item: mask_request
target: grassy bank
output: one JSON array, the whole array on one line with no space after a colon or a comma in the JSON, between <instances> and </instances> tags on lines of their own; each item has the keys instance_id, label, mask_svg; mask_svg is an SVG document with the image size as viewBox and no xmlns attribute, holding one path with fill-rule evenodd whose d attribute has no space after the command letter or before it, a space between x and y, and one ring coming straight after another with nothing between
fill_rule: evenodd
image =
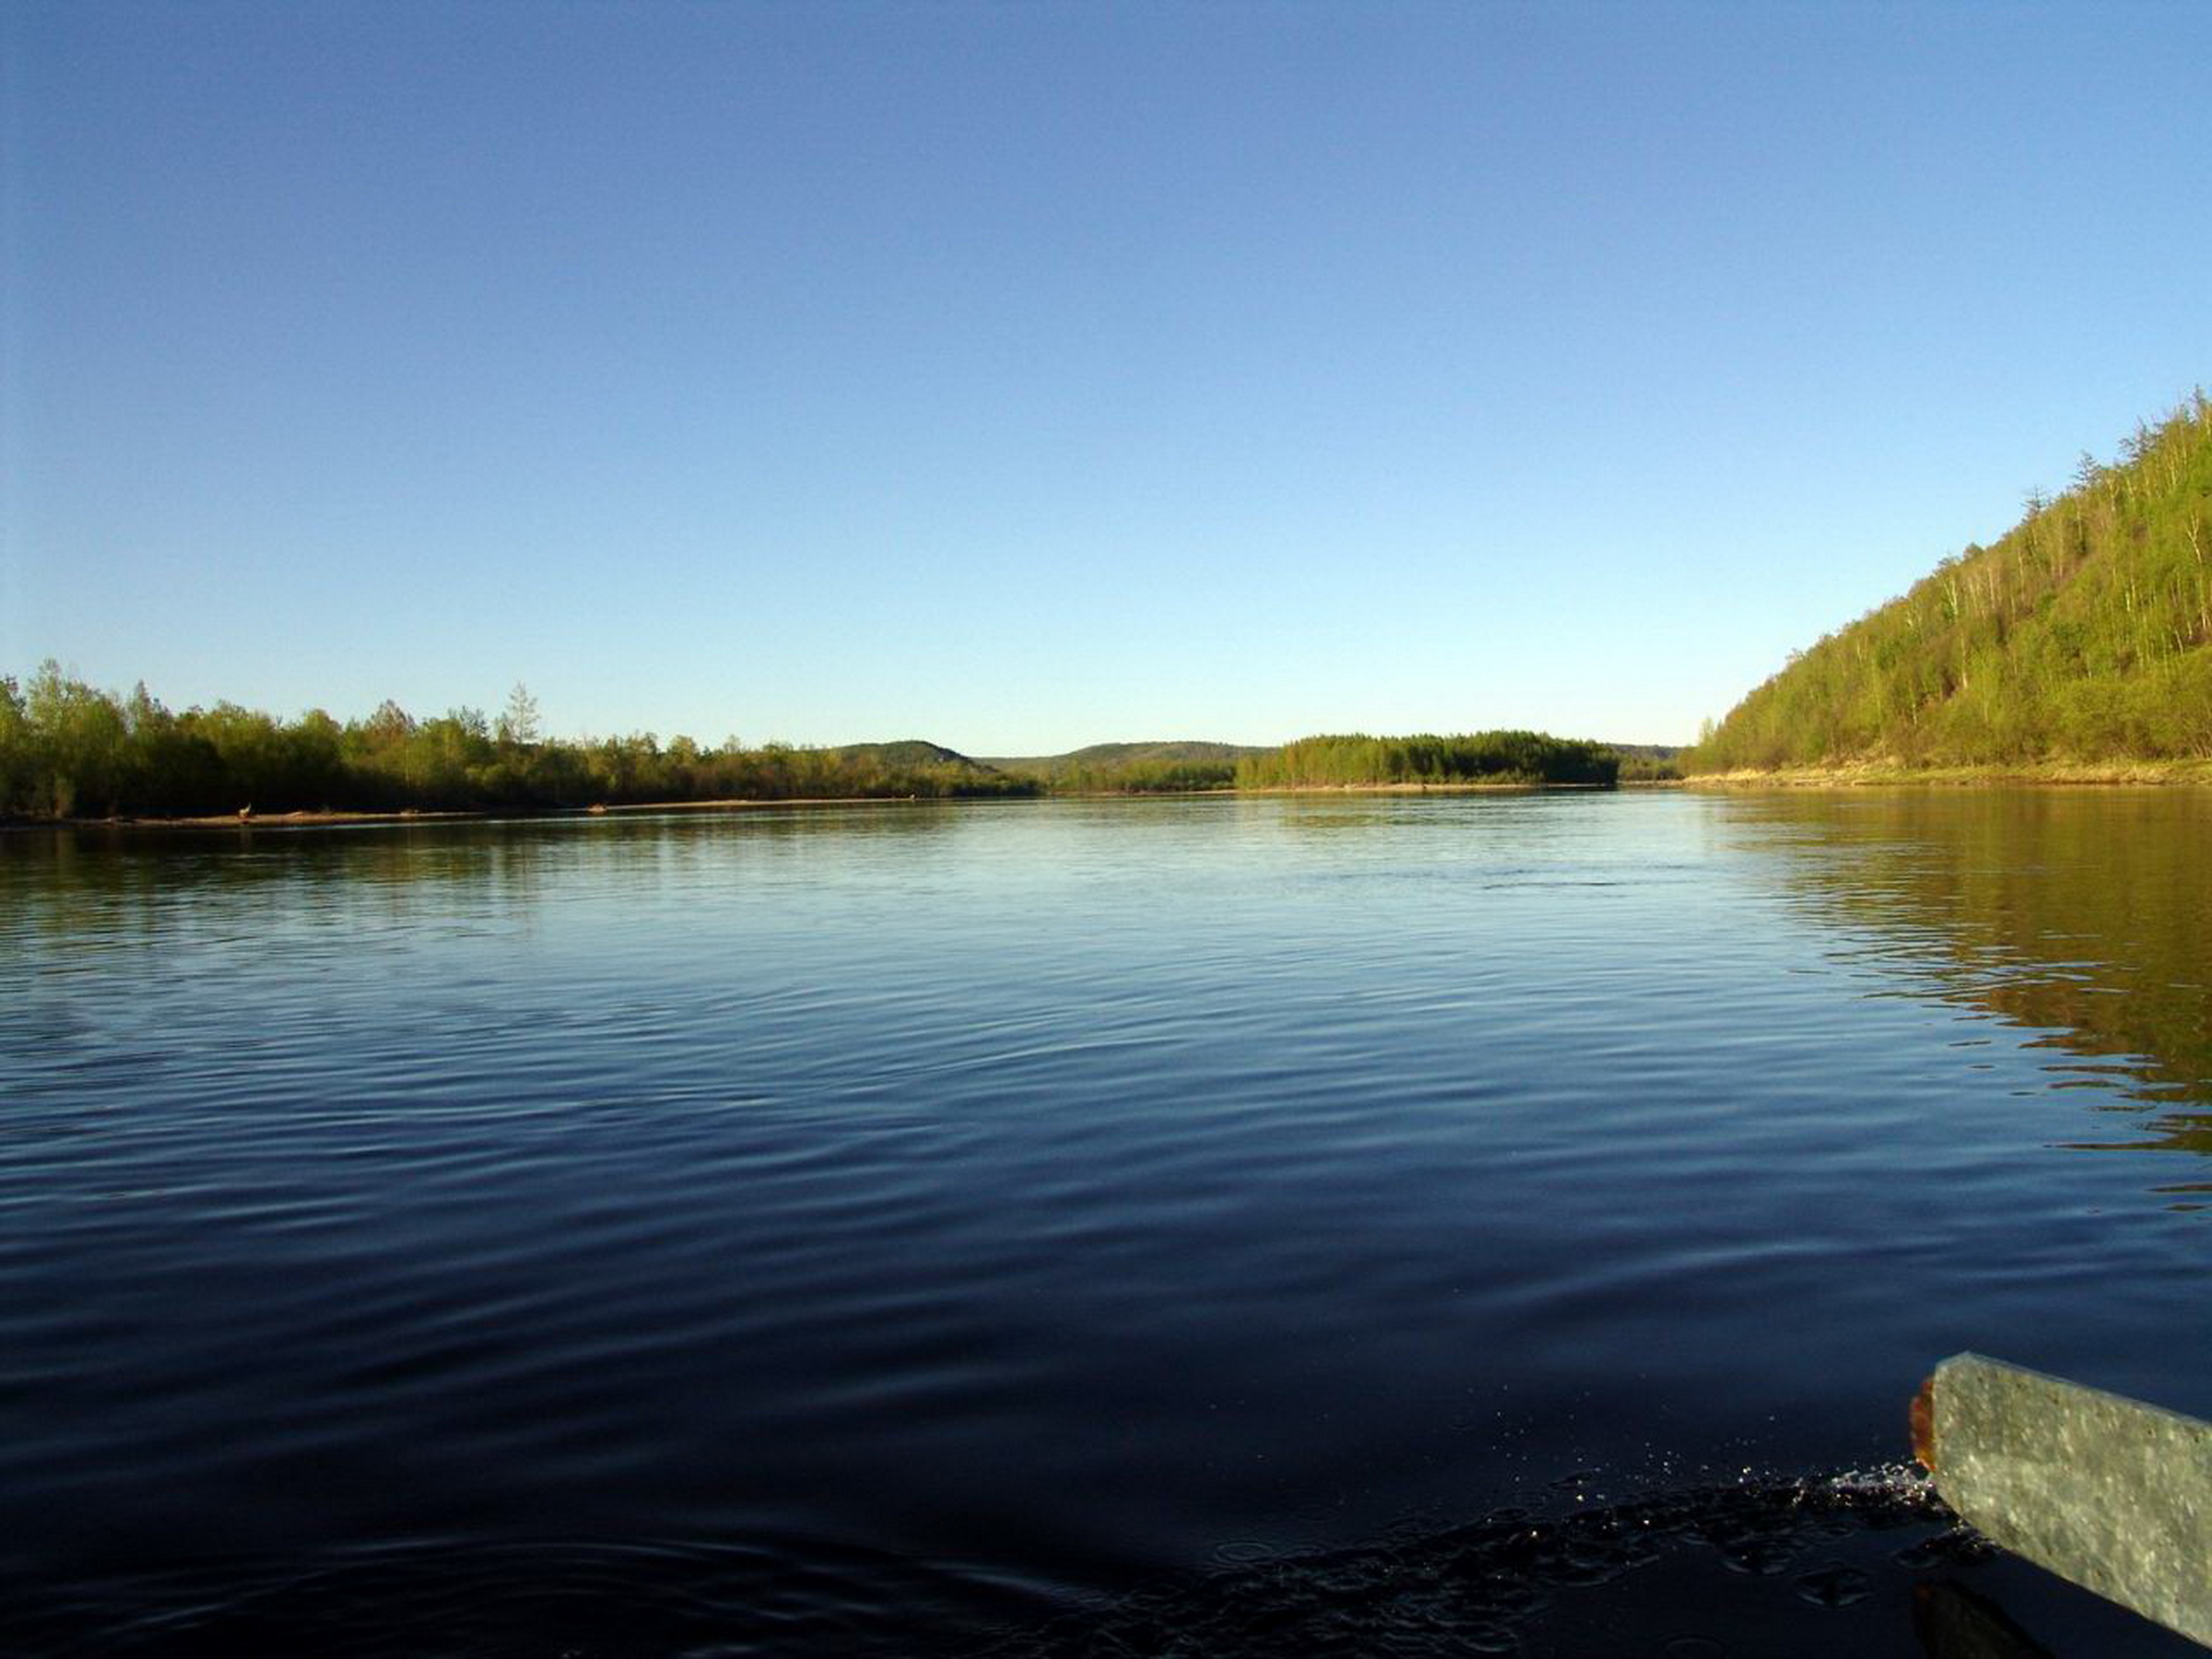
<instances>
[{"instance_id":1,"label":"grassy bank","mask_svg":"<svg viewBox=\"0 0 2212 1659\"><path fill-rule=\"evenodd\" d=\"M2048 761L2002 765L1915 766L1900 761L1857 761L1823 766L1735 770L1693 775L1685 785L1693 789L1830 788L1912 785L1963 787L2002 785L2197 785L2212 783L2212 759L2117 759L2100 761Z\"/></svg>"}]
</instances>

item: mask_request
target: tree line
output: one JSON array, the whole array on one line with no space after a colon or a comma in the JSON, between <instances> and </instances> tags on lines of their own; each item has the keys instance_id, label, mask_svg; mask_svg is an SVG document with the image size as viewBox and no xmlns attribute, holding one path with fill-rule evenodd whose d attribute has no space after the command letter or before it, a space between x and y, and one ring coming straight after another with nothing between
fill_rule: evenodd
<instances>
[{"instance_id":1,"label":"tree line","mask_svg":"<svg viewBox=\"0 0 2212 1659\"><path fill-rule=\"evenodd\" d=\"M907 758L878 749L817 749L777 744L703 747L687 735L662 742L652 733L566 742L539 735L535 700L519 686L498 720L470 707L420 720L389 700L366 718L341 723L318 709L288 721L228 702L174 712L139 686L124 697L84 683L49 661L25 681L0 676L0 817L203 816L239 812L521 809L726 799L940 797L1036 794L1039 784L956 759Z\"/></svg>"},{"instance_id":2,"label":"tree line","mask_svg":"<svg viewBox=\"0 0 2212 1659\"><path fill-rule=\"evenodd\" d=\"M1500 731L1450 735L1371 736L1362 734L1317 735L1293 741L1274 751L1241 758L1236 768L1237 787L1249 789L1485 783L1616 785L1620 772L1620 758L1604 745L1524 731Z\"/></svg>"},{"instance_id":3,"label":"tree line","mask_svg":"<svg viewBox=\"0 0 2212 1659\"><path fill-rule=\"evenodd\" d=\"M2139 425L2110 464L2084 453L2068 488L2054 498L2031 492L2019 523L1990 547L1970 546L1900 597L1818 641L1742 700L1686 758L1692 771L1783 768L1863 759L1924 765L2212 757L2212 410L2202 391L2159 421Z\"/></svg>"},{"instance_id":4,"label":"tree line","mask_svg":"<svg viewBox=\"0 0 2212 1659\"><path fill-rule=\"evenodd\" d=\"M1016 774L1033 777L1043 790L1053 794L1126 794L1204 793L1228 789L1236 784L1236 762L1225 759L1147 757L1066 764L1045 771L1018 771Z\"/></svg>"},{"instance_id":5,"label":"tree line","mask_svg":"<svg viewBox=\"0 0 2212 1659\"><path fill-rule=\"evenodd\" d=\"M317 709L289 721L226 701L173 712L139 685L124 696L87 684L50 660L24 681L0 675L0 817L41 819L427 810L524 810L721 800L948 798L1472 782L1614 784L1622 761L1604 746L1523 732L1388 737L1321 735L1233 758L1200 745L1107 746L1052 763L1007 763L1005 770L919 741L818 749L781 744L702 746L681 735L664 742L651 733L571 741L542 736L535 700L519 685L498 718L466 707L419 719L389 700L367 717L342 722Z\"/></svg>"}]
</instances>

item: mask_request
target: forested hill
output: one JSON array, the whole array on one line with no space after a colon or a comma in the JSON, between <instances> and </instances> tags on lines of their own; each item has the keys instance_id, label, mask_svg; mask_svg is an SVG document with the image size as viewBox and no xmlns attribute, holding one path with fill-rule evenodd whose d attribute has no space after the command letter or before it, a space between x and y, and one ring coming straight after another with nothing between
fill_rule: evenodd
<instances>
[{"instance_id":1,"label":"forested hill","mask_svg":"<svg viewBox=\"0 0 2212 1659\"><path fill-rule=\"evenodd\" d=\"M1100 743L1056 756L987 759L983 763L1007 775L1034 778L1050 790L1065 793L1159 793L1226 788L1233 782L1240 758L1263 751L1244 746L1193 740Z\"/></svg>"},{"instance_id":2,"label":"forested hill","mask_svg":"<svg viewBox=\"0 0 2212 1659\"><path fill-rule=\"evenodd\" d=\"M2212 757L2212 406L2201 392L2159 424L2139 426L2111 465L2084 454L2071 488L2053 500L2031 495L2023 520L1989 547L1971 546L1902 595L1815 644L1746 698L1685 759L1693 773L1886 760L1912 765L1986 765Z\"/></svg>"}]
</instances>

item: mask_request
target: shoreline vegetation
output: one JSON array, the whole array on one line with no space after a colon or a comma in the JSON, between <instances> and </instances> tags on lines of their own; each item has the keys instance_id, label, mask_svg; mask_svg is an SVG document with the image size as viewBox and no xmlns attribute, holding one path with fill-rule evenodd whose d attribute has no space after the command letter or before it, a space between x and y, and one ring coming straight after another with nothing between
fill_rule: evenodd
<instances>
[{"instance_id":1,"label":"shoreline vegetation","mask_svg":"<svg viewBox=\"0 0 2212 1659\"><path fill-rule=\"evenodd\" d=\"M1319 735L1269 749L1196 742L1100 745L1062 756L982 760L921 740L819 747L728 741L709 749L686 736L552 739L540 734L535 700L518 685L497 719L467 707L425 721L387 701L368 717L342 723L318 709L289 722L227 701L172 712L141 684L123 697L82 682L50 660L24 683L0 675L0 822L297 826L557 813L670 811L851 802L1329 790L1425 791L1571 786L1602 789L1667 774L1672 752L1518 732L1411 736Z\"/></svg>"}]
</instances>

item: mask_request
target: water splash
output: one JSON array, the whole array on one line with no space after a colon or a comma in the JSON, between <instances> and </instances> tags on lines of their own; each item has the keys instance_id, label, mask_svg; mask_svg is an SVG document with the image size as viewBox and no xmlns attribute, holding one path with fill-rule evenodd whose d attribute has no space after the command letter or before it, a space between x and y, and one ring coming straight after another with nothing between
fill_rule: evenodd
<instances>
[{"instance_id":1,"label":"water splash","mask_svg":"<svg viewBox=\"0 0 2212 1659\"><path fill-rule=\"evenodd\" d=\"M1451 1526L1398 1530L1364 1547L1300 1554L1225 1546L1211 1571L1121 1599L1070 1605L1065 1593L971 1567L925 1564L813 1538L760 1537L746 1542L475 1544L451 1539L345 1552L315 1565L240 1562L48 1587L42 1608L19 1601L0 1616L8 1651L53 1655L220 1653L291 1649L363 1659L426 1653L601 1659L635 1655L987 1655L989 1659L1053 1659L1079 1654L1238 1659L1285 1654L1524 1654L1578 1651L1571 1620L1594 1609L1600 1620L1637 1623L1630 1576L1661 1563L1695 1557L1714 1585L1786 1593L1803 1621L1853 1607L1872 1594L1878 1571L1893 1580L1982 1560L1988 1547L1955 1522L1924 1475L1905 1464L1788 1477L1751 1475L1591 1503L1575 1478L1544 1488L1557 1512L1511 1508ZM1647 1651L1682 1655L1738 1650L1677 1632L1660 1632ZM1653 1586L1670 1615L1685 1604L1679 1587Z\"/></svg>"},{"instance_id":2,"label":"water splash","mask_svg":"<svg viewBox=\"0 0 2212 1659\"><path fill-rule=\"evenodd\" d=\"M1473 1523L1366 1547L1250 1561L1009 1636L987 1651L994 1659L1049 1659L1076 1654L1146 1654L1233 1659L1284 1653L1523 1653L1572 1601L1605 1600L1618 1583L1653 1563L1699 1552L1742 1579L1789 1579L1798 1606L1837 1611L1866 1600L1877 1580L1869 1565L1834 1558L1846 1551L1894 1575L1981 1561L1988 1547L1959 1524L1915 1466L1900 1464L1787 1477L1757 1474L1546 1513L1503 1509Z\"/></svg>"}]
</instances>

